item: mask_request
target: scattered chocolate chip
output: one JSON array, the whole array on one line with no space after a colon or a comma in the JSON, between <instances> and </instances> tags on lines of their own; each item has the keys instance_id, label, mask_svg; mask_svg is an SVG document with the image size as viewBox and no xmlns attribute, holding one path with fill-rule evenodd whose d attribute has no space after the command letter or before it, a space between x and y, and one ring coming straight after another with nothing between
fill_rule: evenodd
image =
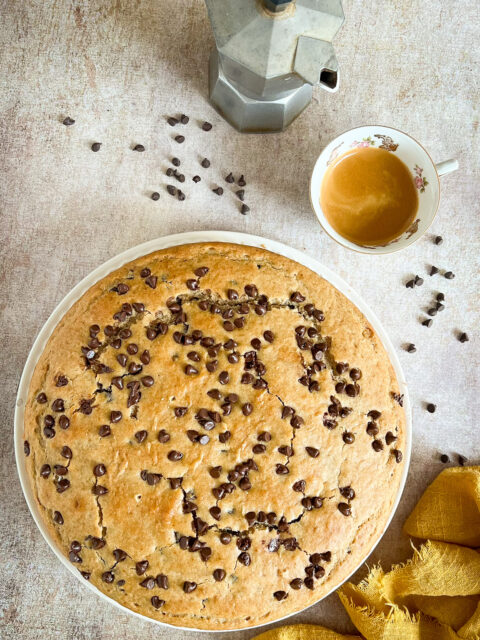
<instances>
[{"instance_id":1,"label":"scattered chocolate chip","mask_svg":"<svg viewBox=\"0 0 480 640\"><path fill-rule=\"evenodd\" d=\"M235 192L237 197L239 198L239 200L243 202L245 194L245 190L241 189Z\"/></svg>"},{"instance_id":2,"label":"scattered chocolate chip","mask_svg":"<svg viewBox=\"0 0 480 640\"><path fill-rule=\"evenodd\" d=\"M97 484L92 487L92 493L97 496L101 496L106 494L107 492L108 494L108 490L105 486L99 485Z\"/></svg>"},{"instance_id":3,"label":"scattered chocolate chip","mask_svg":"<svg viewBox=\"0 0 480 640\"><path fill-rule=\"evenodd\" d=\"M445 278L450 280L455 278L455 274L453 272L449 271L448 271L444 273L444 276Z\"/></svg>"},{"instance_id":4,"label":"scattered chocolate chip","mask_svg":"<svg viewBox=\"0 0 480 640\"><path fill-rule=\"evenodd\" d=\"M432 276L438 273L439 271L440 270L436 267L432 265L430 270L429 275Z\"/></svg>"},{"instance_id":5,"label":"scattered chocolate chip","mask_svg":"<svg viewBox=\"0 0 480 640\"><path fill-rule=\"evenodd\" d=\"M151 197L152 200L157 201L160 199L160 194L157 192L152 192Z\"/></svg>"},{"instance_id":6,"label":"scattered chocolate chip","mask_svg":"<svg viewBox=\"0 0 480 640\"><path fill-rule=\"evenodd\" d=\"M434 320L429 319L425 319L422 323L423 326L430 327L432 325L433 321Z\"/></svg>"},{"instance_id":7,"label":"scattered chocolate chip","mask_svg":"<svg viewBox=\"0 0 480 640\"><path fill-rule=\"evenodd\" d=\"M432 403L428 403L426 406L426 410L430 413L434 413L436 410L436 405Z\"/></svg>"},{"instance_id":8,"label":"scattered chocolate chip","mask_svg":"<svg viewBox=\"0 0 480 640\"><path fill-rule=\"evenodd\" d=\"M429 308L427 312L429 316L434 317L432 316L436 316L437 312L437 309L435 308Z\"/></svg>"},{"instance_id":9,"label":"scattered chocolate chip","mask_svg":"<svg viewBox=\"0 0 480 640\"><path fill-rule=\"evenodd\" d=\"M407 282L405 286L408 288L412 288L412 290L415 285L415 281L412 279Z\"/></svg>"},{"instance_id":10,"label":"scattered chocolate chip","mask_svg":"<svg viewBox=\"0 0 480 640\"><path fill-rule=\"evenodd\" d=\"M54 511L53 517L53 521L57 524L59 525L63 525L64 523L64 519L62 515L59 511Z\"/></svg>"},{"instance_id":11,"label":"scattered chocolate chip","mask_svg":"<svg viewBox=\"0 0 480 640\"><path fill-rule=\"evenodd\" d=\"M140 582L140 586L149 590L153 589L155 586L155 579L151 576L149 576Z\"/></svg>"},{"instance_id":12,"label":"scattered chocolate chip","mask_svg":"<svg viewBox=\"0 0 480 640\"><path fill-rule=\"evenodd\" d=\"M296 578L289 582L291 588L295 590L298 590L302 588L303 584L303 580L300 578Z\"/></svg>"},{"instance_id":13,"label":"scattered chocolate chip","mask_svg":"<svg viewBox=\"0 0 480 640\"><path fill-rule=\"evenodd\" d=\"M218 379L221 384L224 385L228 384L229 380L230 380L229 375L227 371L222 371L219 375Z\"/></svg>"},{"instance_id":14,"label":"scattered chocolate chip","mask_svg":"<svg viewBox=\"0 0 480 640\"><path fill-rule=\"evenodd\" d=\"M341 494L345 499L349 500L353 500L355 497L355 493L354 489L350 486L346 486L346 487L339 488L339 490Z\"/></svg>"},{"instance_id":15,"label":"scattered chocolate chip","mask_svg":"<svg viewBox=\"0 0 480 640\"><path fill-rule=\"evenodd\" d=\"M415 353L416 352L416 348L414 344L412 343L411 343L406 347L407 352L411 353Z\"/></svg>"},{"instance_id":16,"label":"scattered chocolate chip","mask_svg":"<svg viewBox=\"0 0 480 640\"><path fill-rule=\"evenodd\" d=\"M185 581L183 584L183 591L187 594L192 592L197 588L197 584L195 582Z\"/></svg>"},{"instance_id":17,"label":"scattered chocolate chip","mask_svg":"<svg viewBox=\"0 0 480 640\"><path fill-rule=\"evenodd\" d=\"M192 180L196 183L197 183L202 180L201 179L200 176L197 175L193 176Z\"/></svg>"},{"instance_id":18,"label":"scattered chocolate chip","mask_svg":"<svg viewBox=\"0 0 480 640\"><path fill-rule=\"evenodd\" d=\"M462 343L465 343L469 341L469 339L468 335L464 332L463 332L458 336L458 340Z\"/></svg>"},{"instance_id":19,"label":"scattered chocolate chip","mask_svg":"<svg viewBox=\"0 0 480 640\"><path fill-rule=\"evenodd\" d=\"M178 119L173 117L169 117L167 120L167 122L170 126L174 126L178 124Z\"/></svg>"},{"instance_id":20,"label":"scattered chocolate chip","mask_svg":"<svg viewBox=\"0 0 480 640\"><path fill-rule=\"evenodd\" d=\"M434 244L439 245L443 243L443 238L440 236L436 236L434 239Z\"/></svg>"},{"instance_id":21,"label":"scattered chocolate chip","mask_svg":"<svg viewBox=\"0 0 480 640\"><path fill-rule=\"evenodd\" d=\"M238 178L237 184L242 187L246 186L246 181L243 174L242 174L239 179Z\"/></svg>"},{"instance_id":22,"label":"scattered chocolate chip","mask_svg":"<svg viewBox=\"0 0 480 640\"><path fill-rule=\"evenodd\" d=\"M243 404L241 408L243 415L247 416L251 415L251 414L253 410L253 406L252 404L247 402L248 403Z\"/></svg>"},{"instance_id":23,"label":"scattered chocolate chip","mask_svg":"<svg viewBox=\"0 0 480 640\"><path fill-rule=\"evenodd\" d=\"M54 400L54 402L52 404L52 410L56 412L62 412L66 409L64 407L64 403L63 399L59 399L61 398Z\"/></svg>"},{"instance_id":24,"label":"scattered chocolate chip","mask_svg":"<svg viewBox=\"0 0 480 640\"><path fill-rule=\"evenodd\" d=\"M185 141L185 137L182 135L178 135L174 138L176 142L180 144L184 142Z\"/></svg>"},{"instance_id":25,"label":"scattered chocolate chip","mask_svg":"<svg viewBox=\"0 0 480 640\"><path fill-rule=\"evenodd\" d=\"M274 598L279 601L285 600L288 596L288 595L285 591L281 591L281 590L273 593Z\"/></svg>"},{"instance_id":26,"label":"scattered chocolate chip","mask_svg":"<svg viewBox=\"0 0 480 640\"><path fill-rule=\"evenodd\" d=\"M210 162L207 158L203 158L203 160L201 162L201 166L205 168L209 168L210 166Z\"/></svg>"},{"instance_id":27,"label":"scattered chocolate chip","mask_svg":"<svg viewBox=\"0 0 480 640\"><path fill-rule=\"evenodd\" d=\"M122 412L117 410L113 410L110 414L110 422L115 423L117 423L121 421L123 416L122 417Z\"/></svg>"},{"instance_id":28,"label":"scattered chocolate chip","mask_svg":"<svg viewBox=\"0 0 480 640\"><path fill-rule=\"evenodd\" d=\"M416 275L414 279L414 283L416 286L420 286L423 285L424 281L420 276Z\"/></svg>"},{"instance_id":29,"label":"scattered chocolate chip","mask_svg":"<svg viewBox=\"0 0 480 640\"><path fill-rule=\"evenodd\" d=\"M213 189L211 190L219 196L223 195L223 188L219 186L219 187Z\"/></svg>"},{"instance_id":30,"label":"scattered chocolate chip","mask_svg":"<svg viewBox=\"0 0 480 640\"><path fill-rule=\"evenodd\" d=\"M449 462L450 460L449 456L446 454L442 454L440 457L440 461L445 464Z\"/></svg>"},{"instance_id":31,"label":"scattered chocolate chip","mask_svg":"<svg viewBox=\"0 0 480 640\"><path fill-rule=\"evenodd\" d=\"M74 124L75 122L75 120L70 117L66 117L62 122L62 124L66 126L70 126Z\"/></svg>"},{"instance_id":32,"label":"scattered chocolate chip","mask_svg":"<svg viewBox=\"0 0 480 640\"><path fill-rule=\"evenodd\" d=\"M139 444L143 443L147 438L148 436L148 432L145 430L140 430L134 434L134 436L136 440Z\"/></svg>"},{"instance_id":33,"label":"scattered chocolate chip","mask_svg":"<svg viewBox=\"0 0 480 640\"><path fill-rule=\"evenodd\" d=\"M184 125L188 124L189 120L189 117L187 115L183 114L180 117L180 122Z\"/></svg>"},{"instance_id":34,"label":"scattered chocolate chip","mask_svg":"<svg viewBox=\"0 0 480 640\"><path fill-rule=\"evenodd\" d=\"M41 477L46 478L50 477L51 469L50 465L46 464L43 464L40 470L40 473Z\"/></svg>"},{"instance_id":35,"label":"scattered chocolate chip","mask_svg":"<svg viewBox=\"0 0 480 640\"><path fill-rule=\"evenodd\" d=\"M180 452L175 450L171 450L167 455L167 458L171 461L178 461L182 459L183 457L183 453Z\"/></svg>"},{"instance_id":36,"label":"scattered chocolate chip","mask_svg":"<svg viewBox=\"0 0 480 640\"><path fill-rule=\"evenodd\" d=\"M134 151L140 152L144 152L145 150L145 149L144 145L138 144L136 144L133 148Z\"/></svg>"},{"instance_id":37,"label":"scattered chocolate chip","mask_svg":"<svg viewBox=\"0 0 480 640\"><path fill-rule=\"evenodd\" d=\"M167 185L166 190L167 188L167 192L172 196L175 196L177 192L177 189L172 185Z\"/></svg>"},{"instance_id":38,"label":"scattered chocolate chip","mask_svg":"<svg viewBox=\"0 0 480 640\"><path fill-rule=\"evenodd\" d=\"M242 552L238 557L238 561L245 566L249 566L251 562L251 558L249 553L247 552Z\"/></svg>"},{"instance_id":39,"label":"scattered chocolate chip","mask_svg":"<svg viewBox=\"0 0 480 640\"><path fill-rule=\"evenodd\" d=\"M202 127L203 131L207 131L207 132L211 130L212 128L212 124L206 121L202 124Z\"/></svg>"},{"instance_id":40,"label":"scattered chocolate chip","mask_svg":"<svg viewBox=\"0 0 480 640\"><path fill-rule=\"evenodd\" d=\"M246 204L242 204L240 211L241 214L243 215L247 215L247 214L250 210L250 209Z\"/></svg>"},{"instance_id":41,"label":"scattered chocolate chip","mask_svg":"<svg viewBox=\"0 0 480 640\"><path fill-rule=\"evenodd\" d=\"M383 443L379 440L376 439L372 441L372 448L373 448L375 452L379 452L383 450Z\"/></svg>"},{"instance_id":42,"label":"scattered chocolate chip","mask_svg":"<svg viewBox=\"0 0 480 640\"><path fill-rule=\"evenodd\" d=\"M72 451L68 446L63 446L61 452L61 456L65 458L70 460L73 456Z\"/></svg>"}]
</instances>

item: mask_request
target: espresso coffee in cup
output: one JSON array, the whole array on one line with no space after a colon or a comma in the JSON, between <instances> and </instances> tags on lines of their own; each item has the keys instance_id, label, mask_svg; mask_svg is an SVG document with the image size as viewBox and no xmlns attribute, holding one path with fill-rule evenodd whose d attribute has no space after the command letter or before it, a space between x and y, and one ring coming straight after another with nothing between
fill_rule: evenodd
<instances>
[{"instance_id":1,"label":"espresso coffee in cup","mask_svg":"<svg viewBox=\"0 0 480 640\"><path fill-rule=\"evenodd\" d=\"M372 147L354 148L339 156L328 168L323 178L320 194L320 203L326 217L334 229L345 238L357 244L366 245L382 245L394 240L407 230L414 221L418 208L418 195L411 172L398 156L384 149Z\"/></svg>"},{"instance_id":2,"label":"espresso coffee in cup","mask_svg":"<svg viewBox=\"0 0 480 640\"><path fill-rule=\"evenodd\" d=\"M345 132L330 142L320 154L313 169L310 185L310 196L312 207L325 232L343 246L362 253L385 254L407 247L423 235L433 221L438 208L440 196L440 177L457 169L459 163L454 159L435 164L421 144L404 132L388 127L373 125L360 127Z\"/></svg>"}]
</instances>

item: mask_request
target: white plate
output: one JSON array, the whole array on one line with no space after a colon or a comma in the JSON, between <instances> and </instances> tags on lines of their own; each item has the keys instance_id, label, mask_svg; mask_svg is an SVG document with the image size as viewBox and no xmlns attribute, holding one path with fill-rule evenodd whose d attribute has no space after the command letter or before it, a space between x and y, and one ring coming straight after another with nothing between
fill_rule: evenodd
<instances>
[{"instance_id":1,"label":"white plate","mask_svg":"<svg viewBox=\"0 0 480 640\"><path fill-rule=\"evenodd\" d=\"M407 387L399 361L393 346L378 319L359 295L342 279L329 269L304 253L278 242L257 236L235 232L219 231L199 231L171 235L149 241L127 250L98 267L73 288L57 306L41 330L34 343L27 359L20 382L17 396L14 425L15 449L17 467L21 484L27 504L38 527L46 541L63 565L84 585L106 601L135 616L154 623L178 629L194 630L190 627L181 627L152 619L132 611L107 596L90 583L82 578L79 572L62 553L45 526L34 496L26 470L23 448L24 414L25 404L33 372L50 336L58 323L69 309L91 286L114 270L139 257L155 251L179 245L203 242L222 242L259 247L284 256L304 265L328 281L354 303L369 321L380 338L388 354L395 371L401 394L404 394L404 406L406 417L406 428L403 473L395 501L389 519L370 552L375 548L390 523L399 503L407 477L411 451L412 429L411 412ZM346 581L364 563L365 557L345 580ZM337 583L322 599L328 596L341 585ZM297 611L275 621L276 623L300 612ZM249 627L248 629L264 626L272 622Z\"/></svg>"}]
</instances>

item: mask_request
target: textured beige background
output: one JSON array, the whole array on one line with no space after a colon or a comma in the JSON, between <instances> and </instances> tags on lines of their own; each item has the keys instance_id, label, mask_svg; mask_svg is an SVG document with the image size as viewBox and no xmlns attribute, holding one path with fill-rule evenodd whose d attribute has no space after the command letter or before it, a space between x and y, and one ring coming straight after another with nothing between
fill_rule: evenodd
<instances>
[{"instance_id":1,"label":"textured beige background","mask_svg":"<svg viewBox=\"0 0 480 640\"><path fill-rule=\"evenodd\" d=\"M409 553L409 543L399 528L425 486L441 468L438 452L461 453L480 463L478 322L480 233L479 199L479 69L480 5L470 0L389 0L379 3L345 0L346 23L335 42L342 73L341 89L334 96L318 90L311 106L283 135L240 136L218 117L206 101L207 62L212 40L202 0L0 0L0 88L1 324L2 388L0 400L1 450L1 529L0 634L4 639L133 639L151 636L176 640L195 637L195 633L167 630L140 621L100 601L65 570L49 550L30 517L16 476L12 440L14 398L21 371L34 337L56 304L77 281L106 259L131 246L160 235L194 229L224 229L250 232L287 242L331 266L363 295L383 322L399 352L409 382L414 413L414 449L409 480L395 520L369 562L401 560ZM375 122L402 128L424 143L436 160L457 156L461 170L443 180L442 203L431 233L445 236L442 247L432 245L431 234L406 251L383 258L357 255L336 246L321 231L309 207L307 188L309 172L317 155L330 138L349 127ZM208 187L231 170L246 174L250 216L242 217L230 192L219 199ZM321 622L342 631L351 628L335 594L291 621ZM173 152L185 160L187 200L181 204L164 191L166 161ZM430 263L456 272L455 281L426 277L424 286L413 291L402 286L409 275L424 272ZM446 309L428 330L418 324L419 315L439 289L446 294ZM165 124L165 114L189 113L186 143L180 147L170 140L173 130ZM203 153L213 160L208 179L194 187L189 179ZM472 341L462 345L454 338L456 329L467 330ZM215 128L207 135L196 124L207 117ZM401 347L407 340L417 343L417 354L407 354ZM424 411L425 399L439 405L434 416ZM77 123L68 129L59 122L69 114ZM147 198L154 188L162 192L159 203ZM99 154L89 151L92 141L104 143ZM129 150L137 142L147 146L144 154ZM253 631L223 637L251 638Z\"/></svg>"}]
</instances>

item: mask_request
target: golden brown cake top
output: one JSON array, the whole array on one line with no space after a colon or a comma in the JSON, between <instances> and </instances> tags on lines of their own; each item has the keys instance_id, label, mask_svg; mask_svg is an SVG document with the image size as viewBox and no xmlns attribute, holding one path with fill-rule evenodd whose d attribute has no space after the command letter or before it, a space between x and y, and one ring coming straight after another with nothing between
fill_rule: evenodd
<instances>
[{"instance_id":1,"label":"golden brown cake top","mask_svg":"<svg viewBox=\"0 0 480 640\"><path fill-rule=\"evenodd\" d=\"M361 312L330 284L300 264L261 249L220 243L201 243L161 250L128 263L96 284L68 311L53 333L34 371L26 408L25 434L28 469L36 498L52 536L83 576L107 595L134 611L175 625L211 629L240 628L271 621L310 605L347 577L370 550L387 522L400 480L406 423L395 375L381 342Z\"/></svg>"}]
</instances>

